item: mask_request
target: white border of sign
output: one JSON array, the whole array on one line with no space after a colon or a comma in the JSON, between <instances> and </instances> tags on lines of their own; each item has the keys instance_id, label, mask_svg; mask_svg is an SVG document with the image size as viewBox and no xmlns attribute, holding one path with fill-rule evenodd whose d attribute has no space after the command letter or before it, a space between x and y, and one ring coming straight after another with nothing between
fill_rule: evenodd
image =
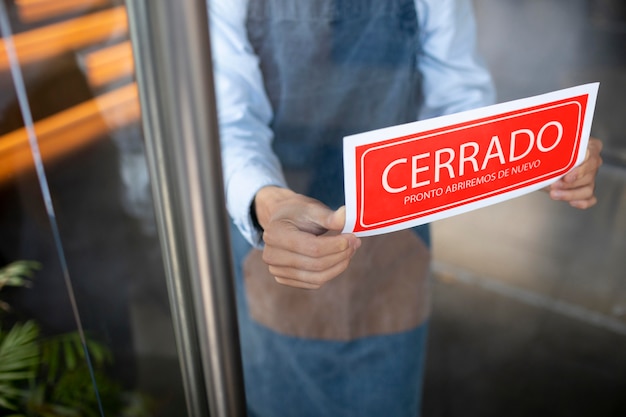
<instances>
[{"instance_id":1,"label":"white border of sign","mask_svg":"<svg viewBox=\"0 0 626 417\"><path fill-rule=\"evenodd\" d=\"M344 181L346 200L346 222L343 233L353 233L357 221L356 204L356 147L384 141L397 137L412 135L422 132L516 111L573 97L584 95L588 95L588 100L583 120L581 142L575 165L579 165L585 158L599 86L599 83L591 83L549 93L444 116L406 124L371 131L345 137L343 141L344 175ZM552 178L532 185L501 193L495 196L482 199L478 201L404 222L356 233L359 237L392 232L449 217L491 205L517 197L545 187L558 179Z\"/></svg>"}]
</instances>

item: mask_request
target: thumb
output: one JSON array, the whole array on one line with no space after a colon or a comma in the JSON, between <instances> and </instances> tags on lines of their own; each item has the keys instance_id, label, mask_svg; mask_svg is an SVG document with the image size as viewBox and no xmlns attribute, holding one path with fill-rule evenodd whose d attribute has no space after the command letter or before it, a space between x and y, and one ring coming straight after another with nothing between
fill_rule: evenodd
<instances>
[{"instance_id":1,"label":"thumb","mask_svg":"<svg viewBox=\"0 0 626 417\"><path fill-rule=\"evenodd\" d=\"M345 224L346 216L346 206L341 206L340 208L333 212L327 217L324 225L323 225L326 229L335 231L339 231L343 230Z\"/></svg>"}]
</instances>

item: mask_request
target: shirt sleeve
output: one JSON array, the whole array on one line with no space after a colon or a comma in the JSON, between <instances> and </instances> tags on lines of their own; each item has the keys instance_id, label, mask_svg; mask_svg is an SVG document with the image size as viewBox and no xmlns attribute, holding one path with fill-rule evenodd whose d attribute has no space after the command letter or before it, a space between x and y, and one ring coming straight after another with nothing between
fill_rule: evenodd
<instances>
[{"instance_id":1,"label":"shirt sleeve","mask_svg":"<svg viewBox=\"0 0 626 417\"><path fill-rule=\"evenodd\" d=\"M422 78L423 102L418 118L424 119L458 112L493 104L495 100L495 92L491 76L484 63L477 53L476 24L471 0L416 0L420 31L419 59L417 65Z\"/></svg>"},{"instance_id":2,"label":"shirt sleeve","mask_svg":"<svg viewBox=\"0 0 626 417\"><path fill-rule=\"evenodd\" d=\"M245 24L247 0L208 0L218 116L222 150L222 159L227 209L234 222L246 239L255 246L261 246L261 237L250 218L250 206L259 188L270 185L287 187L280 164L271 147L273 135L269 125L272 118L272 110L264 88L258 60L247 38ZM476 53L476 30L471 0L415 0L419 19L420 37L418 68L423 80L423 104L418 117L422 119L448 114L490 104L494 102L494 91L490 74Z\"/></svg>"},{"instance_id":3,"label":"shirt sleeve","mask_svg":"<svg viewBox=\"0 0 626 417\"><path fill-rule=\"evenodd\" d=\"M279 161L271 147L273 136L269 123L272 117L272 109L264 89L257 58L247 39L245 24L247 0L208 0L211 38L217 106L222 152L223 175L227 209L232 219L243 235L251 244L257 247L261 245L261 235L254 226L250 214L250 207L254 197L260 188L270 185L287 187Z\"/></svg>"}]
</instances>

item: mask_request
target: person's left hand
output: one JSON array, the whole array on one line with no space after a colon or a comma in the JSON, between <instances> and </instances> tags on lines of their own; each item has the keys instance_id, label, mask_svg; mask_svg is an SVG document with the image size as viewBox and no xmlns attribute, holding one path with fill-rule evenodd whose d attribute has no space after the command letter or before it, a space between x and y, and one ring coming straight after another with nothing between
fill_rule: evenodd
<instances>
[{"instance_id":1,"label":"person's left hand","mask_svg":"<svg viewBox=\"0 0 626 417\"><path fill-rule=\"evenodd\" d=\"M597 199L595 195L595 181L597 172L602 163L602 159L600 155L602 148L602 142L595 138L590 138L588 145L586 157L582 164L572 170L559 180L547 188L551 198L555 200L567 201L573 208L586 209L591 207L597 203Z\"/></svg>"}]
</instances>

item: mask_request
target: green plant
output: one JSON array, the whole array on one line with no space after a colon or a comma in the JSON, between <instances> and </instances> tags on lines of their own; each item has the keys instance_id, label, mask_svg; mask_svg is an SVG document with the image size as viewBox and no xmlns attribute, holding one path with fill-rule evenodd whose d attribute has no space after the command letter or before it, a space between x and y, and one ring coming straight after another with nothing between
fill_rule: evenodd
<instances>
[{"instance_id":1,"label":"green plant","mask_svg":"<svg viewBox=\"0 0 626 417\"><path fill-rule=\"evenodd\" d=\"M33 277L36 270L40 269L40 265L38 262L30 261L16 261L0 269L0 291L6 286L21 287L30 286L32 277ZM0 309L7 313L10 309L8 304L0 300Z\"/></svg>"},{"instance_id":2,"label":"green plant","mask_svg":"<svg viewBox=\"0 0 626 417\"><path fill-rule=\"evenodd\" d=\"M121 386L105 373L106 366L112 362L112 355L104 345L88 337L82 338L77 332L45 337L34 319L21 323L15 323L8 330L0 320L0 413L12 412L11 417L76 417L100 417L100 404L106 416L141 417L150 415L153 407L152 401L147 397L135 392L125 392ZM40 266L37 262L17 261L0 269L0 291L7 286L21 287L30 285L35 272ZM10 310L10 306L3 301L0 306L6 315Z\"/></svg>"}]
</instances>

